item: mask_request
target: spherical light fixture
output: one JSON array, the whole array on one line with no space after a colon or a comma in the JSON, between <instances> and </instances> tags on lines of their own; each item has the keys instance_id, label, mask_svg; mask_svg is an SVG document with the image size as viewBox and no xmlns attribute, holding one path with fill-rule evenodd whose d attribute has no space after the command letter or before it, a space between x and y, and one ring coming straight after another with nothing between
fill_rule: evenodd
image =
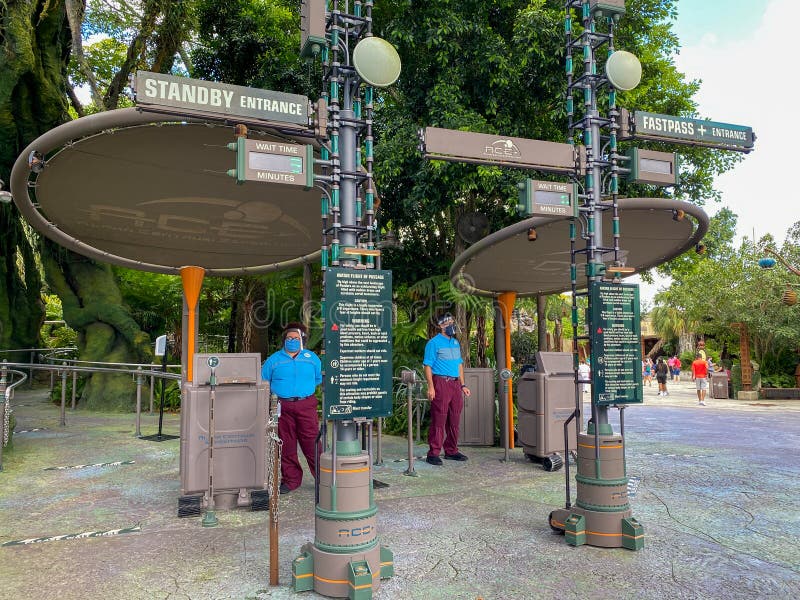
<instances>
[{"instance_id":1,"label":"spherical light fixture","mask_svg":"<svg viewBox=\"0 0 800 600\"><path fill-rule=\"evenodd\" d=\"M620 90L626 91L634 89L641 81L642 71L641 63L637 57L628 51L617 50L608 59L605 67L607 76L612 85L616 88Z\"/></svg>"},{"instance_id":2,"label":"spherical light fixture","mask_svg":"<svg viewBox=\"0 0 800 600\"><path fill-rule=\"evenodd\" d=\"M399 77L401 69L401 63L399 55L394 47L388 41L373 36L364 38L358 43L353 51L353 63L358 74L366 83L376 87L386 87L393 84Z\"/></svg>"}]
</instances>

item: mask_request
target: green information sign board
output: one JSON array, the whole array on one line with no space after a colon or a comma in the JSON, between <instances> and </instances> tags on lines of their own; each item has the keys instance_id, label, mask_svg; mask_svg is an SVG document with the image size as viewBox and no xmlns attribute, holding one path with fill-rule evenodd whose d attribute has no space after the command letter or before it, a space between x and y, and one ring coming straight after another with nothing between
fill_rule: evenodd
<instances>
[{"instance_id":1,"label":"green information sign board","mask_svg":"<svg viewBox=\"0 0 800 600\"><path fill-rule=\"evenodd\" d=\"M324 397L323 410L325 419L349 420L356 418L388 417L392 411L392 284L391 271L330 268L325 272L325 314Z\"/></svg>"},{"instance_id":2,"label":"green information sign board","mask_svg":"<svg viewBox=\"0 0 800 600\"><path fill-rule=\"evenodd\" d=\"M590 289L591 360L592 400L596 405L643 403L641 352L641 335L639 289L637 284L618 284L592 281Z\"/></svg>"}]
</instances>

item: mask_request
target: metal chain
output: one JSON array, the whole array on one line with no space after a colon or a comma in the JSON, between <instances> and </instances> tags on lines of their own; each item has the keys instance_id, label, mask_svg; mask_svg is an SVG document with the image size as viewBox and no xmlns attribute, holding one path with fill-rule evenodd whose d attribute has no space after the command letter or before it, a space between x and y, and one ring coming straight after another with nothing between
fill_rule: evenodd
<instances>
[{"instance_id":1,"label":"metal chain","mask_svg":"<svg viewBox=\"0 0 800 600\"><path fill-rule=\"evenodd\" d=\"M3 428L2 435L2 445L4 446L8 445L9 438L10 434L10 418L12 411L10 407L10 402L5 401L6 406L5 407Z\"/></svg>"},{"instance_id":2,"label":"metal chain","mask_svg":"<svg viewBox=\"0 0 800 600\"><path fill-rule=\"evenodd\" d=\"M273 465L275 460L280 465L283 443L277 433L277 420L270 418L268 425L267 462L268 467L267 472L267 486L270 496L270 506L276 507L271 516L272 520L277 523L280 492L279 491L279 482L275 480ZM274 503L271 501L274 494Z\"/></svg>"}]
</instances>

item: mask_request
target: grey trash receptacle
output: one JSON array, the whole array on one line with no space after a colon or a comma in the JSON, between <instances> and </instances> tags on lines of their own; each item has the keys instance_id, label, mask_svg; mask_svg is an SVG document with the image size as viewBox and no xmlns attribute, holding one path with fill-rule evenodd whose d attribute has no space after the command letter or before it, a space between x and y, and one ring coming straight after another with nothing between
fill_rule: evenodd
<instances>
[{"instance_id":1,"label":"grey trash receptacle","mask_svg":"<svg viewBox=\"0 0 800 600\"><path fill-rule=\"evenodd\" d=\"M728 377L726 371L720 371L711 373L711 396L715 399L728 399Z\"/></svg>"},{"instance_id":2,"label":"grey trash receptacle","mask_svg":"<svg viewBox=\"0 0 800 600\"><path fill-rule=\"evenodd\" d=\"M563 465L563 461L568 459L568 452L577 449L575 425L567 429L569 448L564 448L564 422L574 413L576 402L575 377L572 354L560 352L536 352L536 371L527 372L517 381L518 435L524 454L532 460L541 461L545 470L556 470Z\"/></svg>"}]
</instances>

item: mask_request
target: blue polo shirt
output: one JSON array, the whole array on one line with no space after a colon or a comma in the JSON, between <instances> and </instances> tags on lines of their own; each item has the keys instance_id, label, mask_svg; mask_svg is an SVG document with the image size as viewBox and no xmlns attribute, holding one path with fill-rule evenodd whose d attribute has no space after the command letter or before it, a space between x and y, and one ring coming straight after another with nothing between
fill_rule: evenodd
<instances>
[{"instance_id":1,"label":"blue polo shirt","mask_svg":"<svg viewBox=\"0 0 800 600\"><path fill-rule=\"evenodd\" d=\"M460 377L459 368L463 361L461 356L459 343L455 337L450 338L440 333L427 342L424 354L423 365L431 367L431 371L435 375L451 377Z\"/></svg>"},{"instance_id":2,"label":"blue polo shirt","mask_svg":"<svg viewBox=\"0 0 800 600\"><path fill-rule=\"evenodd\" d=\"M270 390L280 398L305 397L313 394L317 386L322 382L321 367L321 362L317 355L309 350L303 348L293 359L283 348L269 357L263 364L261 374L263 380L270 382Z\"/></svg>"}]
</instances>

